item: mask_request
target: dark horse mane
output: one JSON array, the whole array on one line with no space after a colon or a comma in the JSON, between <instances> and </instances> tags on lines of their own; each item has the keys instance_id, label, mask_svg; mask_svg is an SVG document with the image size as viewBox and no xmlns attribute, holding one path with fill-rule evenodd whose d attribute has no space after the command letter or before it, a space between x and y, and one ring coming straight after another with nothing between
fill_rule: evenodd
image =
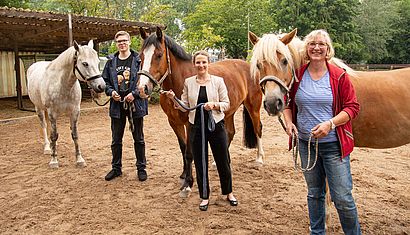
<instances>
[{"instance_id":1,"label":"dark horse mane","mask_svg":"<svg viewBox=\"0 0 410 235\"><path fill-rule=\"evenodd\" d=\"M191 61L192 57L179 45L170 37L166 35L164 35L165 40L165 44L168 48L173 54L175 56L180 59L187 61ZM149 46L150 45L154 45L158 50L161 46L161 42L157 39L157 35L154 33L144 40L143 47L142 46L143 49Z\"/></svg>"}]
</instances>

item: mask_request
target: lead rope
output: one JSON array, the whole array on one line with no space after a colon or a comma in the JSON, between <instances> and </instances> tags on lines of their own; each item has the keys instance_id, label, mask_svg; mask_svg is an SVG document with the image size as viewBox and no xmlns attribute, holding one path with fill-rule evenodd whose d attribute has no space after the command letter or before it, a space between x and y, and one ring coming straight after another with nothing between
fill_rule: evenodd
<instances>
[{"instance_id":1,"label":"lead rope","mask_svg":"<svg viewBox=\"0 0 410 235\"><path fill-rule=\"evenodd\" d=\"M304 172L312 170L315 166L317 162L318 156L318 138L315 138L315 158L313 164L309 167L311 159L310 148L311 147L312 135L309 136L308 144L308 148L307 163L306 168L302 168L302 162L300 165L297 163L298 159L299 147L299 142L298 135L293 131L292 130L291 141L292 155L293 157L295 170L300 170Z\"/></svg>"},{"instance_id":2,"label":"lead rope","mask_svg":"<svg viewBox=\"0 0 410 235\"><path fill-rule=\"evenodd\" d=\"M203 190L203 197L208 194L207 192L206 165L205 151L206 147L205 138L205 132L204 107L204 103L197 104L197 105L191 108L187 106L180 100L174 96L174 98L173 98L181 107L187 111L191 111L196 109L200 106L201 129L201 156L203 176L203 186L202 184ZM215 129L215 122L213 118L212 111L210 110L208 111L207 111L209 115L208 124L208 130L212 133Z\"/></svg>"},{"instance_id":3,"label":"lead rope","mask_svg":"<svg viewBox=\"0 0 410 235\"><path fill-rule=\"evenodd\" d=\"M110 100L111 99L106 99L108 100L103 103L98 103L100 102L96 99L95 98L96 92L92 89L90 87L90 92L93 103L94 102L99 106L105 106Z\"/></svg>"}]
</instances>

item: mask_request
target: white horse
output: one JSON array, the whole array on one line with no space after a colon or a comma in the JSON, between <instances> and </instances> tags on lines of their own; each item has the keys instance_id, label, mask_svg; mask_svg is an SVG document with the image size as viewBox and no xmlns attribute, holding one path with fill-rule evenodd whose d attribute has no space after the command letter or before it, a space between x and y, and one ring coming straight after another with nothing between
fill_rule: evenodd
<instances>
[{"instance_id":1,"label":"white horse","mask_svg":"<svg viewBox=\"0 0 410 235\"><path fill-rule=\"evenodd\" d=\"M78 144L78 133L77 129L79 114L80 116L81 90L79 80L86 82L95 92L102 92L105 88L105 83L99 71L99 60L97 52L93 48L93 41L91 40L87 46L79 46L74 40L74 45L63 52L54 60L50 62L46 61L37 62L31 65L27 71L28 87L28 92L30 99L35 106L36 111L41 123L42 130L44 137L44 154L51 154L51 160L48 165L52 168L58 168L58 163L56 149L56 143L58 136L56 122L59 115L65 113L70 115L71 134L75 145L76 159L77 166L82 167L86 165L85 161L81 155L80 148ZM51 124L51 131L50 135L51 141L51 146L47 136L47 125L45 114L46 111Z\"/></svg>"}]
</instances>

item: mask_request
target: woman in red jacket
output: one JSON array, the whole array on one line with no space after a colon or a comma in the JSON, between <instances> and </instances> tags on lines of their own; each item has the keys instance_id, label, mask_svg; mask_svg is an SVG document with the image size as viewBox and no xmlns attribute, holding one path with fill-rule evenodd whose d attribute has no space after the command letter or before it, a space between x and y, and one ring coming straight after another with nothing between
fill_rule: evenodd
<instances>
[{"instance_id":1,"label":"woman in red jacket","mask_svg":"<svg viewBox=\"0 0 410 235\"><path fill-rule=\"evenodd\" d=\"M307 198L311 230L311 234L325 234L325 179L328 180L331 196L337 209L342 227L345 234L361 234L357 210L351 191L353 186L350 168L350 155L354 146L351 120L357 116L360 108L352 85L347 74L343 69L328 63L335 54L329 34L323 30L315 30L304 38L304 54L309 62L298 69L297 74L299 81L293 84L290 94L290 102L284 112L286 124L286 130L289 136L293 133L297 134L299 143L299 150L301 158L301 163L304 168L311 168L303 172L308 188ZM307 166L308 158L314 158L317 153L318 158L316 163L312 169L314 159L309 161L311 165ZM314 145L318 138L318 150ZM312 141L308 147L310 138Z\"/></svg>"}]
</instances>

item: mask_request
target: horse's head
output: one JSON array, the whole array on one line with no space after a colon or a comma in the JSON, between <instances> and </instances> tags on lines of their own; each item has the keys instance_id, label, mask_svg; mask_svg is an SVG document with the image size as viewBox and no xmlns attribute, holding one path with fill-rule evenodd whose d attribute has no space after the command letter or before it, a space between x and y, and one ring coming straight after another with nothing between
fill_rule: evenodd
<instances>
[{"instance_id":1,"label":"horse's head","mask_svg":"<svg viewBox=\"0 0 410 235\"><path fill-rule=\"evenodd\" d=\"M103 79L99 70L99 60L97 52L93 48L93 42L94 41L90 40L87 46L82 46L78 45L76 41L74 41L74 47L75 51L74 58L74 65L73 72L77 78L81 81L86 82L88 86L92 88L96 92L103 92L105 89L105 83Z\"/></svg>"},{"instance_id":2,"label":"horse's head","mask_svg":"<svg viewBox=\"0 0 410 235\"><path fill-rule=\"evenodd\" d=\"M280 36L272 34L266 34L261 38L257 37L254 33L250 32L248 33L249 39L254 46L251 61L251 73L254 79L258 80L265 97L263 104L265 109L269 115L277 115L282 112L285 106L284 97L287 95L292 84L296 78L294 75L294 63L293 52L289 49L288 45L296 35L296 28L292 32Z\"/></svg>"},{"instance_id":3,"label":"horse's head","mask_svg":"<svg viewBox=\"0 0 410 235\"><path fill-rule=\"evenodd\" d=\"M143 28L140 28L140 35L144 40L142 48L140 53L141 61L141 69L138 73L140 77L137 84L141 97L146 97L151 95L153 89L156 85L161 86L164 80L170 72L170 65L169 52L166 43L166 39L161 29L158 26L155 34L148 35Z\"/></svg>"}]
</instances>

